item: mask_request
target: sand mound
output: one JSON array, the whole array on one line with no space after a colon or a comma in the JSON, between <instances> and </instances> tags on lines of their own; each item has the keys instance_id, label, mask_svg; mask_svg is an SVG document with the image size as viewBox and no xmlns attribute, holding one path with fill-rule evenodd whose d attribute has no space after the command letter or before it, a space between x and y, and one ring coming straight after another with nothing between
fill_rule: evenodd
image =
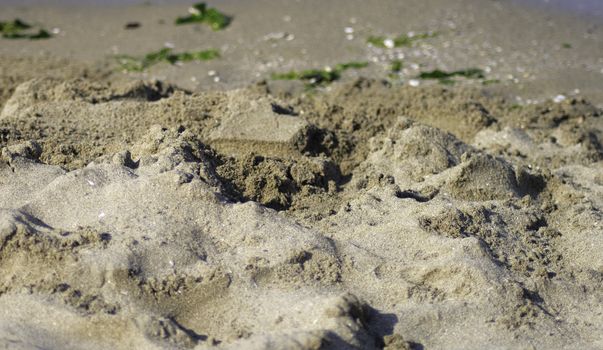
<instances>
[{"instance_id":1,"label":"sand mound","mask_svg":"<svg viewBox=\"0 0 603 350\"><path fill-rule=\"evenodd\" d=\"M333 93L308 96L273 96L259 88L190 94L159 83L100 85L82 81L33 80L20 86L0 114L3 133L0 166L0 345L24 348L250 348L254 349L393 348L513 348L522 346L595 348L603 344L602 241L603 179L600 157L601 113L584 102L570 102L548 112L551 123L527 117L538 108L518 111L474 91L397 88L365 80L338 87ZM36 319L29 318L28 310L36 310Z\"/></svg>"},{"instance_id":2,"label":"sand mound","mask_svg":"<svg viewBox=\"0 0 603 350\"><path fill-rule=\"evenodd\" d=\"M12 96L17 86L32 79L42 76L47 77L64 79L85 78L92 80L110 78L120 80L116 77L111 77L112 70L106 64L90 65L80 63L76 63L71 60L54 58L47 55L25 56L16 56L2 54L0 58L3 64L0 67L0 107Z\"/></svg>"},{"instance_id":3,"label":"sand mound","mask_svg":"<svg viewBox=\"0 0 603 350\"><path fill-rule=\"evenodd\" d=\"M363 323L367 316L362 303L352 296L337 298L335 290L321 297L306 290L298 291L296 286L315 285L316 291L339 282L342 268L331 242L315 232L303 228L255 204L232 204L221 197L211 158L200 143L192 143L190 134L153 128L132 150L131 167L121 163L124 158L120 153L65 174L58 174L52 181L37 188L27 204L2 211L3 295L20 295L25 287L29 294L38 295L59 310L37 319L30 329L50 332L42 339L31 338L29 343L42 346L56 336L58 340L51 346L61 346L60 334L53 335L51 328L54 319L66 311L90 327L100 319L106 322L106 315L115 315L110 327L120 327L133 311L140 320L127 326L141 339L187 347L202 343L210 344L267 332L266 339L250 339L251 344L271 344L271 338L295 330L298 335L286 336L288 342L315 343L319 345L330 339L333 331L341 341L363 344L371 341ZM10 165L18 172L23 167L45 168L54 167L23 160ZM309 304L315 311L306 322L295 315ZM231 309L233 300L239 300L239 307ZM250 310L248 316L240 317L241 310ZM257 308L263 310L256 316L250 311ZM49 274L44 264L52 266L53 273ZM65 216L66 211L75 213L73 217ZM283 309L279 299L290 307ZM11 203L11 197L2 203Z\"/></svg>"}]
</instances>

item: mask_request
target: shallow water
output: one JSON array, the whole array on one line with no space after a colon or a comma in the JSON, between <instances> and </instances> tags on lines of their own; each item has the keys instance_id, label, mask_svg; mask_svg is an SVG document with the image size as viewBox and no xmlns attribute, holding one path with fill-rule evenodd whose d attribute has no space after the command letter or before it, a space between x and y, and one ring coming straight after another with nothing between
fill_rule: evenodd
<instances>
[{"instance_id":1,"label":"shallow water","mask_svg":"<svg viewBox=\"0 0 603 350\"><path fill-rule=\"evenodd\" d=\"M546 8L559 10L577 14L603 18L603 1L599 0L513 0L516 2L537 6L541 6Z\"/></svg>"}]
</instances>

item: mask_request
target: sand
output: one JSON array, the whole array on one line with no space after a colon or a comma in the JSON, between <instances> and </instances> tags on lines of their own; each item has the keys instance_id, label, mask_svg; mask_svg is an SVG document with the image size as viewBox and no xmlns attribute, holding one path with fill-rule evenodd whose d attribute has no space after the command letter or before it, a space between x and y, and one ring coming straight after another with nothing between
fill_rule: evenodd
<instances>
[{"instance_id":1,"label":"sand","mask_svg":"<svg viewBox=\"0 0 603 350\"><path fill-rule=\"evenodd\" d=\"M553 83L538 74L559 78L564 66L542 68L530 84L502 82L493 86L461 78L454 86L425 81L410 85L411 71L393 80L374 62L364 71L351 71L334 84L309 90L298 82L251 78L272 54L229 58L227 49L223 61L157 66L141 74L116 71L113 58L90 59L96 53L66 42L69 36L38 43L21 41L19 52L9 52L14 42L0 41L0 94L0 346L11 349L485 349L597 349L603 346L603 117L600 80L590 73L599 60L600 37L574 38L585 78ZM116 34L123 19L150 14L159 17L177 13L177 5L132 6L115 19L116 7L99 8ZM310 54L318 64L373 57L375 51L347 51L329 38L341 54ZM259 23L247 32L234 23L222 34L238 51L247 46L236 39L264 31ZM226 81L214 82L212 76L191 87L189 76L218 67ZM589 26L588 21L570 21L572 14L547 14L550 21L569 21L568 32ZM71 11L86 11L84 6L67 10L47 9L68 28ZM223 6L238 18L250 5L227 1ZM396 4L389 3L356 19L368 22ZM6 7L10 13L40 14L44 7ZM478 13L500 5L504 14L518 11L514 4L486 4ZM300 4L279 3L273 13L292 13ZM355 1L340 17L334 14L331 24L364 7ZM308 62L280 63L279 70L308 68ZM497 33L488 30L485 36L462 35L470 44ZM541 41L558 42L563 38L554 30ZM508 67L515 67L523 58L507 54ZM152 29L140 46L156 44ZM425 7L436 13L443 8L434 0ZM260 1L246 24L267 5ZM425 16L425 23L438 23L439 16ZM584 93L567 93L577 82ZM463 65L452 48L449 59ZM557 54L552 61L572 66ZM385 21L381 30L388 31L393 22ZM553 102L551 91L565 96ZM64 44L74 52L59 53ZM439 44L456 39L446 35ZM308 43L298 37L293 45ZM446 9L455 12L456 2Z\"/></svg>"}]
</instances>

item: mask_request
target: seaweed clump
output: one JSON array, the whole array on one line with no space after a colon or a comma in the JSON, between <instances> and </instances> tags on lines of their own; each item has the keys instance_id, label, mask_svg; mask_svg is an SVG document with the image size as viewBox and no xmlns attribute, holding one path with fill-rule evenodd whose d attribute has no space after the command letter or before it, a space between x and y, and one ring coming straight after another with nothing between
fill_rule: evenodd
<instances>
[{"instance_id":1,"label":"seaweed clump","mask_svg":"<svg viewBox=\"0 0 603 350\"><path fill-rule=\"evenodd\" d=\"M214 8L208 8L205 3L198 3L189 8L189 15L187 16L178 17L175 22L177 26L178 25L188 24L195 23L205 23L209 25L214 31L221 30L227 27L230 23L232 19L231 17L224 14Z\"/></svg>"},{"instance_id":2,"label":"seaweed clump","mask_svg":"<svg viewBox=\"0 0 603 350\"><path fill-rule=\"evenodd\" d=\"M120 55L116 57L122 68L127 71L139 72L143 71L156 64L163 62L169 62L170 64L174 64L178 62L203 61L215 59L220 57L220 54L218 50L214 49L190 52L174 53L171 48L164 48L158 51L150 53L141 58L139 58L127 55Z\"/></svg>"},{"instance_id":3,"label":"seaweed clump","mask_svg":"<svg viewBox=\"0 0 603 350\"><path fill-rule=\"evenodd\" d=\"M4 22L0 21L0 32L3 38L10 39L28 39L33 40L46 39L52 36L47 30L39 28L36 32L33 26L17 18L11 21Z\"/></svg>"},{"instance_id":4,"label":"seaweed clump","mask_svg":"<svg viewBox=\"0 0 603 350\"><path fill-rule=\"evenodd\" d=\"M276 73L272 74L272 80L300 80L305 82L308 88L313 88L319 86L327 85L341 78L341 74L345 71L351 69L360 69L368 66L368 62L349 62L347 63L342 63L338 64L333 68L328 67L323 69L312 69L300 71L291 71L283 73Z\"/></svg>"},{"instance_id":5,"label":"seaweed clump","mask_svg":"<svg viewBox=\"0 0 603 350\"><path fill-rule=\"evenodd\" d=\"M426 72L423 72L419 74L418 78L422 79L426 79L437 80L441 83L447 85L455 84L453 78L458 77L463 77L469 79L484 79L485 75L483 70L478 68L469 68L465 69L459 70L449 72L438 69Z\"/></svg>"}]
</instances>

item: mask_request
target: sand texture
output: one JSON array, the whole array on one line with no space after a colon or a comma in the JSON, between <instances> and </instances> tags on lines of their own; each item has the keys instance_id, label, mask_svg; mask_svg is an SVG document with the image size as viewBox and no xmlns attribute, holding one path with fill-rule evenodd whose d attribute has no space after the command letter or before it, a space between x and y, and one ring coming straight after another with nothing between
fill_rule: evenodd
<instances>
[{"instance_id":1,"label":"sand texture","mask_svg":"<svg viewBox=\"0 0 603 350\"><path fill-rule=\"evenodd\" d=\"M265 86L222 92L187 93L165 84L140 82L119 84L45 78L19 84L0 115L3 143L0 171L1 343L9 348L250 348L254 349L383 348L595 348L603 346L603 290L603 240L601 236L603 201L602 111L578 99L517 109L470 89L392 87L378 81L360 80L341 85L332 92L302 99L271 94Z\"/></svg>"},{"instance_id":2,"label":"sand texture","mask_svg":"<svg viewBox=\"0 0 603 350\"><path fill-rule=\"evenodd\" d=\"M21 17L54 33L49 40L16 40L0 37L0 348L13 349L521 349L603 349L603 28L598 21L510 1L454 0L210 1L235 19L224 31L214 31L204 24L174 26L174 18L187 13L183 3L70 6L0 4L0 21ZM207 61L160 63L137 72L125 72L114 55L142 55L164 47L178 52L215 48L221 57ZM273 73L318 69L320 78L337 72L335 81L276 80ZM367 37L402 34L411 42L400 48L368 44ZM457 72L477 67L482 77L421 78L428 71ZM358 67L336 71L346 62Z\"/></svg>"}]
</instances>

